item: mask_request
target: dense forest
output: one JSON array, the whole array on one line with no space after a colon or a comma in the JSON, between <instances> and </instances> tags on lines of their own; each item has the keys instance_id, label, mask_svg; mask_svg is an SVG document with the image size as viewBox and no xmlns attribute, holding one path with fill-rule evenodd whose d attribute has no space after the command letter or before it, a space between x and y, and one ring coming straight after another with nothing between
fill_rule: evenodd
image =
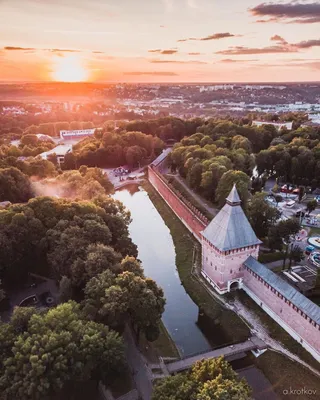
<instances>
[{"instance_id":1,"label":"dense forest","mask_svg":"<svg viewBox=\"0 0 320 400\"><path fill-rule=\"evenodd\" d=\"M60 306L47 310L31 307L15 308L9 321L0 324L0 390L4 399L42 399L55 394L72 395L75 383L96 380L108 384L126 372L123 341L120 335L127 324L132 326L138 341L141 333L151 342L159 336L159 325L165 302L162 289L152 280L145 277L141 264L137 259L137 249L129 237L128 227L130 214L121 203L105 195L112 190L112 186L103 176L100 170L83 167L78 171L69 171L50 180L49 187L53 184L61 186L65 197L86 197L90 200L70 200L65 198L43 197L32 198L22 204L14 204L0 211L0 276L4 289L10 293L12 287L17 289L23 285L31 272L51 278L60 283L59 296ZM7 296L1 288L1 299ZM49 182L40 183L44 186Z\"/></svg>"}]
</instances>

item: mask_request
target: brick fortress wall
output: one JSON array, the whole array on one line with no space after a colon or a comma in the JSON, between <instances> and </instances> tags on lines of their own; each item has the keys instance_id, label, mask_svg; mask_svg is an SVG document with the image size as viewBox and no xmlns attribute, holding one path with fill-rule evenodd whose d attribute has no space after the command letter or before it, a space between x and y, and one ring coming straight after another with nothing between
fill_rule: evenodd
<instances>
[{"instance_id":1,"label":"brick fortress wall","mask_svg":"<svg viewBox=\"0 0 320 400\"><path fill-rule=\"evenodd\" d=\"M258 275L254 276L252 272L243 265L241 275L243 274L243 288L250 297L284 329L320 362L320 327L301 313L300 310L294 309L292 305L283 298L270 286L268 287ZM161 196L171 209L201 244L202 239L200 232L205 229L209 222L200 212L177 191L173 188L171 188L162 175L153 167L148 166L148 173L149 181Z\"/></svg>"},{"instance_id":2,"label":"brick fortress wall","mask_svg":"<svg viewBox=\"0 0 320 400\"><path fill-rule=\"evenodd\" d=\"M249 269L244 266L243 288L250 297L283 328L319 361L320 361L320 326L318 325L304 314L298 308L293 306L291 302L286 299L259 276Z\"/></svg>"},{"instance_id":3,"label":"brick fortress wall","mask_svg":"<svg viewBox=\"0 0 320 400\"><path fill-rule=\"evenodd\" d=\"M209 222L203 215L200 211L189 202L177 191L170 187L168 183L165 180L158 172L155 168L148 166L148 177L149 181L169 206L176 215L183 223L199 242L201 242L201 237L200 232L205 229Z\"/></svg>"}]
</instances>

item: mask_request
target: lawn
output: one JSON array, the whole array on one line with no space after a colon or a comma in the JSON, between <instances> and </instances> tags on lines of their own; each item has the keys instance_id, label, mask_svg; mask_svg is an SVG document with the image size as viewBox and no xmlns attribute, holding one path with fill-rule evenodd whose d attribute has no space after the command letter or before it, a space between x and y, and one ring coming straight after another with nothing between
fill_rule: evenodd
<instances>
[{"instance_id":1,"label":"lawn","mask_svg":"<svg viewBox=\"0 0 320 400\"><path fill-rule=\"evenodd\" d=\"M282 399L288 399L292 400L297 399L301 399L311 400L319 398L320 388L320 379L310 371L296 362L292 361L283 355L273 351L269 350L255 360L255 364L264 374L271 383L276 394ZM308 390L316 390L318 395L305 393L303 394L286 394L286 391L290 391L290 387L292 389L300 390L304 388Z\"/></svg>"},{"instance_id":2,"label":"lawn","mask_svg":"<svg viewBox=\"0 0 320 400\"><path fill-rule=\"evenodd\" d=\"M156 341L151 344L157 354L158 355L162 357L173 357L180 358L180 355L178 350L175 344L172 339L163 323L161 321L160 328L160 333L159 337Z\"/></svg>"},{"instance_id":3,"label":"lawn","mask_svg":"<svg viewBox=\"0 0 320 400\"><path fill-rule=\"evenodd\" d=\"M320 237L320 228L316 228L312 227L314 228L310 228L309 234L309 238L311 236L319 235Z\"/></svg>"},{"instance_id":4,"label":"lawn","mask_svg":"<svg viewBox=\"0 0 320 400\"><path fill-rule=\"evenodd\" d=\"M192 267L195 254L201 255L200 244L195 240L191 234L175 215L156 191L149 183L145 183L143 186L148 193L151 200L171 232L176 252L176 264L181 281L189 295L204 313L223 329L228 342L238 342L246 340L250 334L248 326L232 311L226 309L217 302L208 292L191 274Z\"/></svg>"}]
</instances>

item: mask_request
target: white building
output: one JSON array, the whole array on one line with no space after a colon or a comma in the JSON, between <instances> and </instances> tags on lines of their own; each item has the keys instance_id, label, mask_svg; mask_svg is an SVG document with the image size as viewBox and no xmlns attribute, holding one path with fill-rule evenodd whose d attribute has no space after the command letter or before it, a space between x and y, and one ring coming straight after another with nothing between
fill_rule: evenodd
<instances>
[{"instance_id":1,"label":"white building","mask_svg":"<svg viewBox=\"0 0 320 400\"><path fill-rule=\"evenodd\" d=\"M61 139L71 139L80 138L78 139L84 138L89 136L93 136L95 132L95 128L91 129L75 130L62 130L60 131L60 135Z\"/></svg>"},{"instance_id":2,"label":"white building","mask_svg":"<svg viewBox=\"0 0 320 400\"><path fill-rule=\"evenodd\" d=\"M40 154L40 157L44 158L42 159L47 159L49 155L55 154L57 158L57 161L59 165L64 162L65 155L71 152L72 152L72 145L70 144L62 144L46 152Z\"/></svg>"},{"instance_id":3,"label":"white building","mask_svg":"<svg viewBox=\"0 0 320 400\"><path fill-rule=\"evenodd\" d=\"M255 120L257 121L252 121L252 125L260 127L264 125L271 125L275 127L276 129L280 131L281 129L285 128L289 130L293 130L292 129L293 122L275 122L263 121L259 121Z\"/></svg>"}]
</instances>

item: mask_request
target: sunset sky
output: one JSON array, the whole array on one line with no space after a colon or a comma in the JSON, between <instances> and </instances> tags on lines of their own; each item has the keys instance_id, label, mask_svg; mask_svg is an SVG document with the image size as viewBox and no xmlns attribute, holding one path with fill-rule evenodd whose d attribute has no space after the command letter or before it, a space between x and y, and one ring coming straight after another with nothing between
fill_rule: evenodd
<instances>
[{"instance_id":1,"label":"sunset sky","mask_svg":"<svg viewBox=\"0 0 320 400\"><path fill-rule=\"evenodd\" d=\"M148 82L174 82L305 81L320 80L320 1L283 1L265 2L253 0L0 0L0 81L33 81L70 80Z\"/></svg>"}]
</instances>

